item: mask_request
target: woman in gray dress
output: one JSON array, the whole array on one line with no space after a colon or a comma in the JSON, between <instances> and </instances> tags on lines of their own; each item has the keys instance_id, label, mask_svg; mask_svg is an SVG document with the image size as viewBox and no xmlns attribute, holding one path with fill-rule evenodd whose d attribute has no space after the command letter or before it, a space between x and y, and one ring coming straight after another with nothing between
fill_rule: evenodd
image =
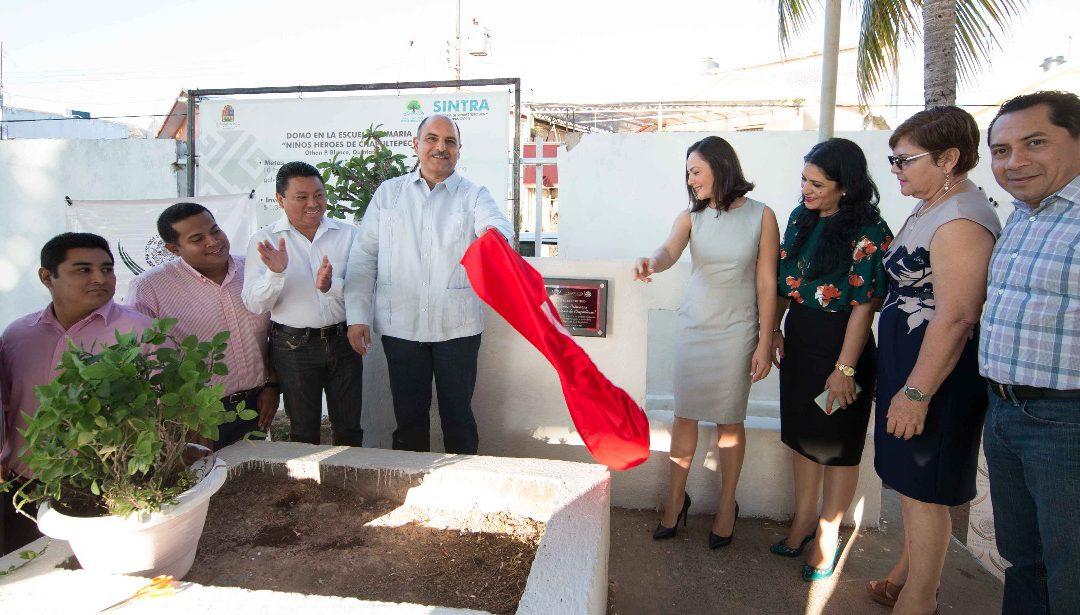
<instances>
[{"instance_id":1,"label":"woman in gray dress","mask_svg":"<svg viewBox=\"0 0 1080 615\"><path fill-rule=\"evenodd\" d=\"M771 336L758 333L770 331L776 308L775 280L779 247L779 232L774 212L762 203L745 197L754 185L745 179L736 153L726 140L712 135L692 145L687 151L686 174L690 207L678 215L668 238L652 257L637 259L633 275L638 280L649 282L652 274L671 268L689 244L692 272L684 302L678 311L674 366L675 417L671 435L669 490L662 519L653 535L657 539L672 538L691 505L684 488L697 443L698 421L703 420L717 424L721 491L709 543L710 549L730 545L738 512L735 493L745 451L744 422L750 385L766 376L770 369Z\"/></svg>"}]
</instances>

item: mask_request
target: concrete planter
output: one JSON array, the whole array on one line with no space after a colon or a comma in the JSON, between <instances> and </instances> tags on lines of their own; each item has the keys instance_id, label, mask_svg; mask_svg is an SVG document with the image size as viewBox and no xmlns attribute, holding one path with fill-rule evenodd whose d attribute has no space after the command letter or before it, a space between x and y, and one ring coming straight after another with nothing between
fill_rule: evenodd
<instances>
[{"instance_id":1,"label":"concrete planter","mask_svg":"<svg viewBox=\"0 0 1080 615\"><path fill-rule=\"evenodd\" d=\"M255 471L343 487L363 498L387 499L413 508L439 511L440 529L467 529L470 516L501 512L542 522L545 526L515 615L603 615L607 609L608 581L610 475L604 466L542 459L489 457L311 445L298 443L241 441L218 452L232 480L242 480L245 473ZM0 558L0 571L11 565L16 570L0 578L0 613L74 613L107 606L137 591L146 581L135 577L67 569L62 565L72 554L68 543L51 544L43 537L26 548L46 552L26 564L14 553ZM483 611L452 607L289 592L191 583L183 590L144 608L162 615L190 615L194 613L255 613L262 615L317 613L388 615L485 615Z\"/></svg>"},{"instance_id":2,"label":"concrete planter","mask_svg":"<svg viewBox=\"0 0 1080 615\"><path fill-rule=\"evenodd\" d=\"M223 460L215 459L212 466L194 487L180 495L177 503L151 514L133 514L125 518L114 516L92 517L73 517L65 515L43 503L38 513L38 528L49 537L68 541L82 568L90 571L151 577L163 574L181 579L191 568L203 529L210 497L220 489L227 477L227 466Z\"/></svg>"}]
</instances>

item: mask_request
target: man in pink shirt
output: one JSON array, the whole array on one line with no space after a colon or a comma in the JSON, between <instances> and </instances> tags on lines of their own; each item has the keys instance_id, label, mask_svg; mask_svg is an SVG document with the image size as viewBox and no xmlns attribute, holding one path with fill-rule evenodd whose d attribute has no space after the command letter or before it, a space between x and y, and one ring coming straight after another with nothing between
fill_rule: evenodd
<instances>
[{"instance_id":1,"label":"man in pink shirt","mask_svg":"<svg viewBox=\"0 0 1080 615\"><path fill-rule=\"evenodd\" d=\"M132 279L126 298L127 304L153 318L175 317L178 321L172 332L179 340L193 334L201 340L208 340L221 331L230 331L224 362L228 369L227 376L215 376L211 384L224 383L226 396L223 400L227 410L234 410L241 401L259 413L258 418L247 421L240 419L220 427L219 439L212 444L217 449L236 442L249 432L268 428L279 404L279 390L268 353L269 314L254 314L246 309L241 297L244 280L245 258L230 255L230 240L219 227L210 211L197 203L177 203L164 210L158 218L157 229L168 250L179 257L150 269Z\"/></svg>"},{"instance_id":2,"label":"man in pink shirt","mask_svg":"<svg viewBox=\"0 0 1080 615\"><path fill-rule=\"evenodd\" d=\"M151 319L133 309L113 303L116 280L113 271L113 259L108 242L102 237L88 233L64 233L49 240L42 249L39 277L50 293L52 301L45 309L22 317L11 323L0 337L0 396L2 403L0 446L0 479L18 484L30 479L30 472L20 457L25 441L21 433L38 406L33 387L51 382L58 374L57 366L70 340L88 352L116 342L115 334L142 330L151 326ZM0 527L4 553L20 548L40 535L34 523L14 511L10 491L2 493L3 523Z\"/></svg>"}]
</instances>

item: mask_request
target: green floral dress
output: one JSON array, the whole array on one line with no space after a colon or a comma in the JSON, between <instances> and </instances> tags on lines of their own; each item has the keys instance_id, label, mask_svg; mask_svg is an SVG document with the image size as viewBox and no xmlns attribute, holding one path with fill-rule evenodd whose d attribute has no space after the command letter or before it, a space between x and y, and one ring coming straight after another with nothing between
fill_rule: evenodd
<instances>
[{"instance_id":1,"label":"green floral dress","mask_svg":"<svg viewBox=\"0 0 1080 615\"><path fill-rule=\"evenodd\" d=\"M826 415L814 400L823 390L841 352L852 307L886 296L888 278L883 265L883 256L893 234L881 219L859 230L851 244L850 264L822 274L809 272L809 262L821 240L826 224L817 223L793 258L785 258L798 232L796 222L806 209L800 205L792 215L786 228L778 270L778 293L792 300L784 322L784 355L779 369L781 441L797 453L819 464L831 466L858 466L861 460L876 381L876 348L873 335L869 335L854 368L855 383L861 388L855 403Z\"/></svg>"},{"instance_id":2,"label":"green floral dress","mask_svg":"<svg viewBox=\"0 0 1080 615\"><path fill-rule=\"evenodd\" d=\"M805 274L808 267L808 256L814 253L825 225L818 223L800 249L800 254L788 259L787 248L793 244L797 232L796 221L806 207L800 205L790 216L780 249L780 260L778 266L778 294L800 304L828 312L847 312L855 305L870 302L874 297L883 298L887 289L887 279L883 265L882 258L893 238L893 234L883 219L861 229L852 245L852 261L849 269L814 275L814 279L806 279Z\"/></svg>"}]
</instances>

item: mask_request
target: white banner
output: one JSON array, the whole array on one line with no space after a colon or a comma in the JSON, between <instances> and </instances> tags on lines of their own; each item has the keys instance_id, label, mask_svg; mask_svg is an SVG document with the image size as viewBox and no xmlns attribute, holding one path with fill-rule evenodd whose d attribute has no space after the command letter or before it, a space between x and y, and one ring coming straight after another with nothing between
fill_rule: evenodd
<instances>
[{"instance_id":1,"label":"white banner","mask_svg":"<svg viewBox=\"0 0 1080 615\"><path fill-rule=\"evenodd\" d=\"M108 201L73 200L71 206L67 208L67 227L69 231L94 233L108 239L113 252L117 282L115 301L122 302L131 279L146 269L176 257L166 249L157 231L156 222L162 211L175 203L189 201L197 202L211 211L220 227L229 238L233 254L244 255L249 239L257 231L254 200L245 193L211 197L183 197L164 199Z\"/></svg>"},{"instance_id":2,"label":"white banner","mask_svg":"<svg viewBox=\"0 0 1080 615\"><path fill-rule=\"evenodd\" d=\"M197 136L198 194L224 194L255 188L260 227L280 217L280 209L276 202L274 181L277 170L283 163L298 160L314 164L330 160L336 153L345 160L361 153L360 136L373 123L390 134L384 141L394 152L407 155L406 167L411 170L416 160L411 144L416 127L423 118L434 113L446 114L457 122L461 132L462 149L457 171L474 182L487 187L496 199L508 204L511 154L511 95L507 92L453 92L442 94L428 94L270 99L244 99L210 98L199 102Z\"/></svg>"}]
</instances>

